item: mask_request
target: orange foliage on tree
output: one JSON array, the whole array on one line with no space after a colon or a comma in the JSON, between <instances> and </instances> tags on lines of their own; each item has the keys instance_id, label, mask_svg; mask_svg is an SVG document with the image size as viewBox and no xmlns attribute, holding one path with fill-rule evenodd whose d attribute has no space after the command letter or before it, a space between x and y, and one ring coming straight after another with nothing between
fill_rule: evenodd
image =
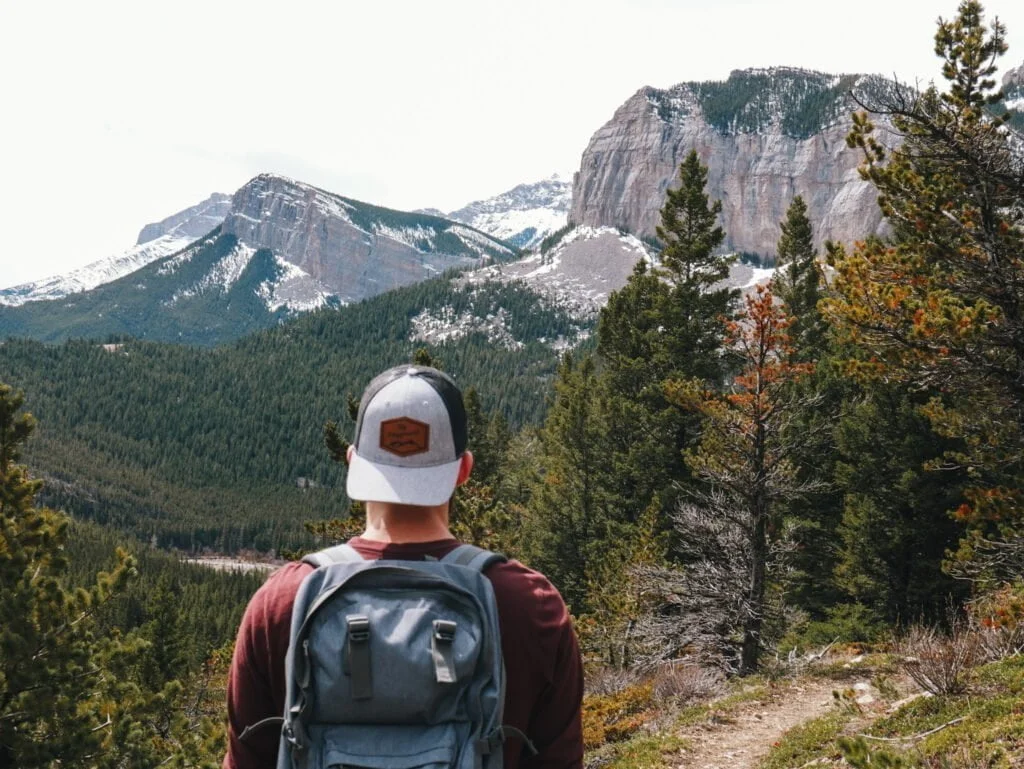
<instances>
[{"instance_id":1,"label":"orange foliage on tree","mask_svg":"<svg viewBox=\"0 0 1024 769\"><path fill-rule=\"evenodd\" d=\"M861 175L878 189L880 206L893 229L892 237L856 243L851 251L832 245L828 259L835 270L831 295L821 306L843 340L858 349L849 370L867 379L897 380L935 395L925 412L937 433L963 441L963 449L947 454L943 466L970 472L977 486L957 515L990 534L1009 536L1010 529L1024 522L1024 326L1024 164L1020 150L1024 140L995 110L1003 96L995 87L996 61L1006 51L1005 28L997 21L986 27L980 2L964 0L955 19L939 23L934 50L942 59L946 91L932 87L922 93L899 88L868 110L890 122L903 141L895 150L885 149L866 113L857 115L847 143L865 152Z\"/></svg>"},{"instance_id":2,"label":"orange foliage on tree","mask_svg":"<svg viewBox=\"0 0 1024 769\"><path fill-rule=\"evenodd\" d=\"M782 565L776 545L782 541L780 502L808 493L815 483L798 480L792 460L810 436L794 428L797 412L810 406L816 396L801 393L791 385L814 370L814 363L796 362L789 330L793 321L778 304L769 286L760 286L745 299L745 309L737 320L728 322L726 352L738 358L738 374L724 392L706 389L699 380L667 382L666 396L681 407L698 412L704 418L700 446L685 453L687 463L707 490L694 503L702 516L710 507L719 519L731 523L732 531L722 533L731 538L739 531L745 543L740 555L742 574L736 574L736 583L745 593L736 603L746 608L737 623L742 636L738 667L741 673L756 670L761 646L761 633L766 613L766 595L773 565ZM676 527L685 536L686 525Z\"/></svg>"}]
</instances>

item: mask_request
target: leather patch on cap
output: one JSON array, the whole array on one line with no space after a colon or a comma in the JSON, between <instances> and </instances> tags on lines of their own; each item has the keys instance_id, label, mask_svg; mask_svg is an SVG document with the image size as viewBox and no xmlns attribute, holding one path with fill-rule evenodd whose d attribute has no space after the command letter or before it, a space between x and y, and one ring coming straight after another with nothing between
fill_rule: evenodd
<instances>
[{"instance_id":1,"label":"leather patch on cap","mask_svg":"<svg viewBox=\"0 0 1024 769\"><path fill-rule=\"evenodd\" d=\"M380 448L393 454L403 457L426 452L429 448L430 425L407 417L401 417L381 422L380 435Z\"/></svg>"}]
</instances>

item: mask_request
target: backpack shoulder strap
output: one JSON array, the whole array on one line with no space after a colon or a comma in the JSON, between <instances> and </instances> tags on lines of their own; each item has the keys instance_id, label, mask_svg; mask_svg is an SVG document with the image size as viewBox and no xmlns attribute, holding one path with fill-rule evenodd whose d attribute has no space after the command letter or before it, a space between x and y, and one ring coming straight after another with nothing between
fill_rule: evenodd
<instances>
[{"instance_id":1,"label":"backpack shoulder strap","mask_svg":"<svg viewBox=\"0 0 1024 769\"><path fill-rule=\"evenodd\" d=\"M461 544L441 559L441 562L469 568L482 573L494 563L507 562L507 556L489 551L471 544Z\"/></svg>"},{"instance_id":2,"label":"backpack shoulder strap","mask_svg":"<svg viewBox=\"0 0 1024 769\"><path fill-rule=\"evenodd\" d=\"M363 557L350 544L344 543L313 553L307 554L302 558L302 562L311 564L315 567L319 567L339 563L354 563L364 561Z\"/></svg>"}]
</instances>

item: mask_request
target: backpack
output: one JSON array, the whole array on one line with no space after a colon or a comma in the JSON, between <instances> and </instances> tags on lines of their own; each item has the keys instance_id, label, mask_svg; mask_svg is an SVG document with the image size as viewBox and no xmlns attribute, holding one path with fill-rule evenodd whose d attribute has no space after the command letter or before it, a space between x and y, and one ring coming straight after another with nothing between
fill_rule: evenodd
<instances>
[{"instance_id":1,"label":"backpack","mask_svg":"<svg viewBox=\"0 0 1024 769\"><path fill-rule=\"evenodd\" d=\"M506 557L463 544L439 561L364 560L352 546L344 544L307 556L303 560L317 567L302 583L295 598L286 663L286 701L277 769L501 769L503 763L505 678L498 616L493 587L482 571Z\"/></svg>"}]
</instances>

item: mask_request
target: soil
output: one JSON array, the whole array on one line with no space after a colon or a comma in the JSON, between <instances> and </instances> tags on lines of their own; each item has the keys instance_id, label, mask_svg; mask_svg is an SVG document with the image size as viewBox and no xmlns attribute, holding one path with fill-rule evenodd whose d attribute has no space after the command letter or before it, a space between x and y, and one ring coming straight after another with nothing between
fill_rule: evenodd
<instances>
[{"instance_id":1,"label":"soil","mask_svg":"<svg viewBox=\"0 0 1024 769\"><path fill-rule=\"evenodd\" d=\"M769 701L752 702L748 705L708 724L684 731L681 736L686 737L694 747L682 754L675 766L679 769L753 769L785 732L793 727L826 714L833 709L833 691L843 686L832 680L811 680L776 691Z\"/></svg>"}]
</instances>

